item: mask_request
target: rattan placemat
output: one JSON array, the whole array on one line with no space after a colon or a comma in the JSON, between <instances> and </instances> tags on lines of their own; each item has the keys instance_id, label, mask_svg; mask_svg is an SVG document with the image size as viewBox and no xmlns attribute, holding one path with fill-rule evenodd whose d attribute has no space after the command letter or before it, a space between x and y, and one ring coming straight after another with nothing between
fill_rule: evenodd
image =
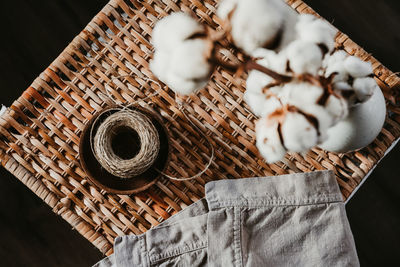
<instances>
[{"instance_id":1,"label":"rattan placemat","mask_svg":"<svg viewBox=\"0 0 400 267\"><path fill-rule=\"evenodd\" d=\"M79 232L105 254L111 254L113 240L117 235L139 234L154 226L203 196L205 183L210 180L245 177L264 176L328 169L334 169L343 194L346 199L380 160L388 149L400 137L399 96L400 79L342 33L338 36L337 41L347 52L372 62L376 76L387 100L388 117L384 128L375 142L361 151L347 154L328 153L317 148L306 155L290 154L280 163L268 165L260 157L255 146L254 125L255 118L243 100L244 86L236 86L231 73L220 70L215 72L207 88L188 99L188 115L211 138L216 149L215 161L204 175L194 181L177 182L162 178L147 191L132 196L109 194L88 183L79 161L78 147L80 135L85 125L92 116L106 106L105 85L114 76L133 74L135 78L127 78L113 87L112 95L121 102L129 102L152 95L159 86L145 78L151 76L148 66L153 49L149 41L154 23L171 12L181 10L194 15L215 29L219 24L215 12L216 2L209 0L204 1L190 0L175 1L167 0L111 0L103 9L55 60L12 105L0 119L0 152L2 165L33 191ZM172 90L162 90L160 94L147 101L153 109L161 113L171 135L172 152L168 173L177 176L190 176L201 170L208 161L210 154L209 148L201 136L176 107ZM289 4L301 13L315 13L301 0L288 0ZM234 51L225 57L235 59Z\"/></svg>"}]
</instances>

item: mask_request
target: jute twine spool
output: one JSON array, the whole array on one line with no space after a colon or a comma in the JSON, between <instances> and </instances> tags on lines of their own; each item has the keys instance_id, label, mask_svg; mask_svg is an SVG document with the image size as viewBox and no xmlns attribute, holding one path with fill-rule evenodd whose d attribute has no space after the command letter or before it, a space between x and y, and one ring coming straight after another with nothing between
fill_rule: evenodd
<instances>
[{"instance_id":1,"label":"jute twine spool","mask_svg":"<svg viewBox=\"0 0 400 267\"><path fill-rule=\"evenodd\" d=\"M90 145L93 154L102 167L112 174L118 177L127 179L143 173L145 171L150 168L156 159L160 148L160 143L159 138L144 144L141 148L143 154L139 153L133 158L128 160L122 159L115 154L110 146L110 139L105 139L104 134L108 135L107 132L110 128L104 129L101 134L101 125L97 130L94 138L93 139L95 121L90 130ZM193 127L203 136L211 150L211 154L204 169L192 176L188 177L177 177L169 175L160 170L154 169L164 176L172 180L181 181L187 181L195 179L201 176L209 169L213 162L215 155L215 149L212 141L192 120L186 113L184 106L185 102L175 96L176 103L178 108ZM126 116L122 112L131 112L130 107L151 98L159 95L162 86L156 81L150 78L140 77L147 82L153 82L158 84L159 88L156 92L144 98L129 104L123 103L119 104L112 96L109 86L114 80L134 76L129 74L117 76L108 81L105 87L106 91L105 97L109 99L113 103L119 106L120 119L121 118ZM147 138L150 136L158 135L158 133L154 127L154 125L151 127L145 127L146 131L151 130L153 133L148 136L142 138ZM143 141L140 139L141 145L143 145ZM144 155L152 155L148 158ZM107 118L104 122L112 119ZM140 133L134 129L138 134ZM145 149L150 148L150 150ZM151 139L143 139L147 140Z\"/></svg>"},{"instance_id":2,"label":"jute twine spool","mask_svg":"<svg viewBox=\"0 0 400 267\"><path fill-rule=\"evenodd\" d=\"M160 140L159 135L155 127L151 121L146 115L139 111L131 109L122 109L107 117L99 126L93 140L93 151L96 158L103 168L115 176L126 179L134 177L143 173L152 166L158 155L160 148ZM123 128L129 129L137 133L139 141L139 145L140 149L134 157L129 159L125 159L115 153L112 145L115 138L118 138L118 134Z\"/></svg>"}]
</instances>

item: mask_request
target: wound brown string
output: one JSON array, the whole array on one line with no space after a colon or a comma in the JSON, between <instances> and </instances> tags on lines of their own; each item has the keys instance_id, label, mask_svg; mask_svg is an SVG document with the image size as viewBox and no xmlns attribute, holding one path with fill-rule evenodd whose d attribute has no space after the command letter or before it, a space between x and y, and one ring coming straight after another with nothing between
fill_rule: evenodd
<instances>
[{"instance_id":1,"label":"wound brown string","mask_svg":"<svg viewBox=\"0 0 400 267\"><path fill-rule=\"evenodd\" d=\"M144 98L138 99L137 101L128 103L119 103L112 96L109 85L116 79L136 76L134 75L122 75L111 78L105 85L106 97L118 105L115 112L104 120L97 129L96 133L94 133L94 126L98 124L99 116L94 121L90 130L90 145L92 152L103 168L114 175L125 179L130 178L142 173L152 166L160 150L160 143L158 133L151 121L147 116L139 111L134 111L134 106L139 104L146 105L145 100L149 99L158 95L163 87L156 81L146 77L139 77L144 80L154 82L159 86L156 92ZM123 158L114 151L112 146L113 138L118 138L119 130L126 128L130 129L138 134L140 146L139 152L134 157L127 159ZM211 151L211 155L205 168L195 175L188 177L175 177L158 170L162 175L170 179L178 181L186 181L196 179L205 173L210 167L214 159L215 149L210 139L191 119L186 113L183 102L177 99L176 100L178 107L188 121L200 134L206 141Z\"/></svg>"},{"instance_id":2,"label":"wound brown string","mask_svg":"<svg viewBox=\"0 0 400 267\"><path fill-rule=\"evenodd\" d=\"M101 123L97 130L93 140L94 154L100 165L110 173L121 178L131 178L143 173L152 166L158 155L160 148L160 141L158 133L155 127L149 118L144 114L139 111L133 110L118 110L117 112L110 115ZM137 154L130 158L125 159L126 155L118 155L113 145L116 141L115 139L121 138L121 134L130 130L138 135L138 143L135 147L139 147ZM134 141L132 137L126 144L121 144L126 146L134 152L136 150L129 144Z\"/></svg>"}]
</instances>

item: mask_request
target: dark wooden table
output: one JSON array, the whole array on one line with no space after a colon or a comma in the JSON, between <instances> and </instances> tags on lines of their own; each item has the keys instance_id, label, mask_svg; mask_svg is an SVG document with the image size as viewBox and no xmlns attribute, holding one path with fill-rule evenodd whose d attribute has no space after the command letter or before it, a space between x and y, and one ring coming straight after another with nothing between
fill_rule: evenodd
<instances>
[{"instance_id":1,"label":"dark wooden table","mask_svg":"<svg viewBox=\"0 0 400 267\"><path fill-rule=\"evenodd\" d=\"M15 0L2 3L2 14L0 22L3 27L0 48L0 78L1 82L0 103L10 105L34 79L63 49L72 39L107 2L107 0ZM90 266L103 257L100 252L76 232L71 230L69 225L62 219L51 212L50 208L39 199L26 187L2 168L0 168L0 246L1 266ZM400 251L400 173L399 159L400 144L383 160L370 177L347 205L347 211L355 239L362 266L392 266L398 259L397 255ZM344 32L393 71L400 71L400 0L306 0L314 9Z\"/></svg>"}]
</instances>

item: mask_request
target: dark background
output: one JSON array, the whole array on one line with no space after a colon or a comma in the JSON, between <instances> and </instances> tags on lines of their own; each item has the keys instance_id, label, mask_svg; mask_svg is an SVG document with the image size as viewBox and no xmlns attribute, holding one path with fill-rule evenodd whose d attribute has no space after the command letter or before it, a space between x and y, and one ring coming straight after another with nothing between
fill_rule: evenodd
<instances>
[{"instance_id":1,"label":"dark background","mask_svg":"<svg viewBox=\"0 0 400 267\"><path fill-rule=\"evenodd\" d=\"M9 106L22 92L56 57L90 20L107 2L106 0L20 0L6 1L2 0L0 22L1 27L0 58L0 103ZM62 219L51 212L50 208L37 197L26 187L2 168L0 168L0 266L90 266L102 258L101 253ZM360 260L362 266L385 266L397 264L400 251L400 170L399 162L400 147L396 147L380 164L367 181L347 205L347 212L354 235ZM400 0L308 0L307 3L377 58L393 71L400 71Z\"/></svg>"}]
</instances>

